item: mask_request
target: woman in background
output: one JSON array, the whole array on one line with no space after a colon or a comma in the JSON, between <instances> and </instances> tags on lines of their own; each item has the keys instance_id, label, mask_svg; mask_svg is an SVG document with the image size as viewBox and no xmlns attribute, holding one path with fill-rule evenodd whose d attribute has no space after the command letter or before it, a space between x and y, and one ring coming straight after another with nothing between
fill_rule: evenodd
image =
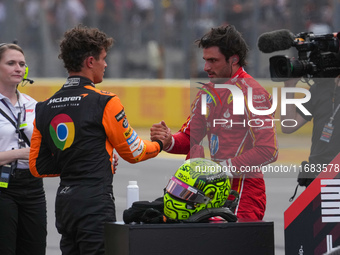
<instances>
[{"instance_id":1,"label":"woman in background","mask_svg":"<svg viewBox=\"0 0 340 255\"><path fill-rule=\"evenodd\" d=\"M30 140L33 129L33 123L35 116L35 109L36 101L27 95L20 93L17 89L19 83L23 81L26 69L26 64L23 51L17 44L0 44L0 250L1 255L41 255L45 254L46 248L47 223L46 214L46 199L42 179L33 177L30 173L28 164Z\"/></svg>"}]
</instances>

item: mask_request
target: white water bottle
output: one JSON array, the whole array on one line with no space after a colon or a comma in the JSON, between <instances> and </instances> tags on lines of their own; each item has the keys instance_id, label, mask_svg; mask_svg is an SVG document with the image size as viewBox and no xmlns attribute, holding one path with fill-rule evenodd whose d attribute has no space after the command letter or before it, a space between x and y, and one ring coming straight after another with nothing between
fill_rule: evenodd
<instances>
[{"instance_id":1,"label":"white water bottle","mask_svg":"<svg viewBox=\"0 0 340 255\"><path fill-rule=\"evenodd\" d=\"M129 185L127 187L127 209L131 207L134 201L139 201L139 188L137 184L137 181L129 181Z\"/></svg>"}]
</instances>

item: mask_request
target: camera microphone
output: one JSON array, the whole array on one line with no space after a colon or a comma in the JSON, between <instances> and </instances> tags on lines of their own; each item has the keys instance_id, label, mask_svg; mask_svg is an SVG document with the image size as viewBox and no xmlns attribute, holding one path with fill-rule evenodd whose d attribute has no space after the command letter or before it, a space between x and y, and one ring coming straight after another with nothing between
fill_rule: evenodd
<instances>
[{"instance_id":1,"label":"camera microphone","mask_svg":"<svg viewBox=\"0 0 340 255\"><path fill-rule=\"evenodd\" d=\"M286 29L283 29L274 31L270 32L264 33L258 38L258 47L261 52L266 53L273 53L271 52L286 50L292 47L294 44L295 37L293 33Z\"/></svg>"},{"instance_id":2,"label":"camera microphone","mask_svg":"<svg viewBox=\"0 0 340 255\"><path fill-rule=\"evenodd\" d=\"M34 80L28 78L24 78L21 83L22 88L23 87L29 83L32 84L34 83Z\"/></svg>"}]
</instances>

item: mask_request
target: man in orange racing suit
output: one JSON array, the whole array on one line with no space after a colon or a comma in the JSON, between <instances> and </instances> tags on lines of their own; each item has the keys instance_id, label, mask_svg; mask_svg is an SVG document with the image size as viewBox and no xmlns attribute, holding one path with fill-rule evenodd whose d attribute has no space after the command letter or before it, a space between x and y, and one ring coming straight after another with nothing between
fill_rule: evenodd
<instances>
[{"instance_id":1,"label":"man in orange racing suit","mask_svg":"<svg viewBox=\"0 0 340 255\"><path fill-rule=\"evenodd\" d=\"M232 25L213 29L198 41L199 47L203 47L203 58L206 64L204 69L211 80L200 89L192 105L191 114L177 134L171 135L170 130L163 121L151 127L151 140L165 138L164 147L166 152L180 154L188 154L193 145L199 144L207 134L209 143L211 159L224 165L224 170L230 170L234 177L232 189L239 193L239 202L234 212L239 219L262 220L265 212L266 202L265 184L261 167L277 160L278 152L277 138L273 114L257 115L250 111L248 102L249 92L248 88L252 88L252 105L257 110L271 110L271 95L243 69L247 47L242 37ZM224 84L230 85L242 91L242 103L245 109L244 114L235 114L234 102L236 98L228 88L215 88L215 84ZM206 102L206 115L202 109L202 100L204 94Z\"/></svg>"},{"instance_id":2,"label":"man in orange racing suit","mask_svg":"<svg viewBox=\"0 0 340 255\"><path fill-rule=\"evenodd\" d=\"M36 107L36 116L32 138L29 161L31 173L36 177L59 176L61 180L57 193L55 209L56 215L56 227L62 236L60 246L63 255L68 254L104 254L104 222L116 221L112 182L114 173L113 160L113 148L124 159L131 163L136 163L157 156L162 149L162 141L153 142L140 139L136 132L130 125L119 98L114 94L96 89L95 84L101 82L107 65L105 59L113 40L97 29L78 26L66 32L60 46L61 52L59 56L63 60L69 76L62 88L46 101L38 103Z\"/></svg>"}]
</instances>

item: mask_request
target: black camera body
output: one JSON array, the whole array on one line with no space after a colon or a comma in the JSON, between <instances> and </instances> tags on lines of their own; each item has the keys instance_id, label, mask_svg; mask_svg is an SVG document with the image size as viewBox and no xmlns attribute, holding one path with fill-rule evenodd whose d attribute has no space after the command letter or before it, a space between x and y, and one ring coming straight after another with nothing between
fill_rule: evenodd
<instances>
[{"instance_id":1,"label":"black camera body","mask_svg":"<svg viewBox=\"0 0 340 255\"><path fill-rule=\"evenodd\" d=\"M306 78L334 78L340 74L340 57L339 49L340 45L339 41L340 33L316 35L312 32L303 32L296 35L292 46L298 50L298 59L288 57L284 55L280 55L274 56L269 59L270 63L270 73L272 81L284 81L293 78L305 77Z\"/></svg>"}]
</instances>

